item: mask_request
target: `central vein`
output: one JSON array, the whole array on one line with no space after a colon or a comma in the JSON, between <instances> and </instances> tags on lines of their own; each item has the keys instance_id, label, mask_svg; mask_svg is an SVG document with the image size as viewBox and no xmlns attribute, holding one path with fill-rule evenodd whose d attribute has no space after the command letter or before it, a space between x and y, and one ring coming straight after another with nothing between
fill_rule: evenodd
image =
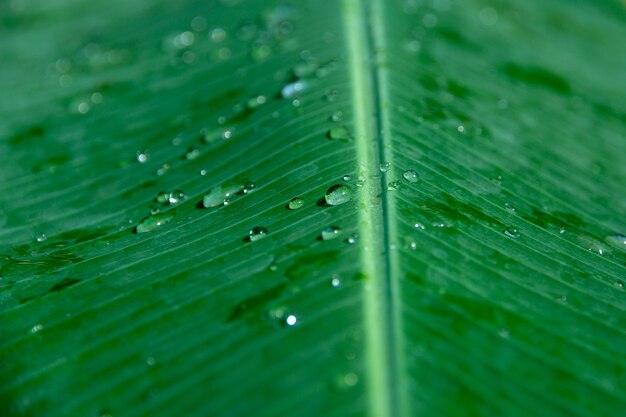
<instances>
[{"instance_id":1,"label":"central vein","mask_svg":"<svg viewBox=\"0 0 626 417\"><path fill-rule=\"evenodd\" d=\"M367 379L371 417L398 417L406 414L404 368L401 341L398 286L395 277L393 265L397 265L395 251L390 251L390 237L395 235L395 227L388 214L394 211L393 200L387 198L385 175L378 170L381 162L392 162L385 152L389 125L386 112L382 112L382 104L387 102L385 72L381 71L375 53L384 51L383 0L343 0L354 115L357 158L359 162L358 175L365 176L366 182L359 189L359 226L361 234L361 256L367 278L364 290L364 314L365 318Z\"/></svg>"}]
</instances>

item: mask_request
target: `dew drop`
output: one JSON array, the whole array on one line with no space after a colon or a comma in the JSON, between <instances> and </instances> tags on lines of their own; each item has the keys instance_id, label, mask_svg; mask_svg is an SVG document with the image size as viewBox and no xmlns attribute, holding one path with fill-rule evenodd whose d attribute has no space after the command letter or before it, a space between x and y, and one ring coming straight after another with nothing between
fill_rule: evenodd
<instances>
[{"instance_id":1,"label":"dew drop","mask_svg":"<svg viewBox=\"0 0 626 417\"><path fill-rule=\"evenodd\" d=\"M249 99L246 104L249 109L255 109L266 103L267 99L265 96L261 95Z\"/></svg>"},{"instance_id":2,"label":"dew drop","mask_svg":"<svg viewBox=\"0 0 626 417\"><path fill-rule=\"evenodd\" d=\"M359 175L357 180L356 182L356 186L359 187L360 187L364 186L366 180L365 176L361 175Z\"/></svg>"},{"instance_id":3,"label":"dew drop","mask_svg":"<svg viewBox=\"0 0 626 417\"><path fill-rule=\"evenodd\" d=\"M577 237L577 239L580 245L590 252L597 254L602 256L609 251L609 248L601 242L590 236L585 235L581 235Z\"/></svg>"},{"instance_id":4,"label":"dew drop","mask_svg":"<svg viewBox=\"0 0 626 417\"><path fill-rule=\"evenodd\" d=\"M384 162L379 165L380 172L388 172L391 166L391 163L387 162Z\"/></svg>"},{"instance_id":5,"label":"dew drop","mask_svg":"<svg viewBox=\"0 0 626 417\"><path fill-rule=\"evenodd\" d=\"M419 176L415 170L406 170L402 175L407 182L412 183L417 183L419 180Z\"/></svg>"},{"instance_id":6,"label":"dew drop","mask_svg":"<svg viewBox=\"0 0 626 417\"><path fill-rule=\"evenodd\" d=\"M157 171L157 175L160 176L165 175L163 174L167 173L170 168L170 165L166 163L164 163Z\"/></svg>"},{"instance_id":7,"label":"dew drop","mask_svg":"<svg viewBox=\"0 0 626 417\"><path fill-rule=\"evenodd\" d=\"M304 201L303 199L299 197L295 197L290 200L288 204L288 208L291 210L296 210L303 207L305 202Z\"/></svg>"},{"instance_id":8,"label":"dew drop","mask_svg":"<svg viewBox=\"0 0 626 417\"><path fill-rule=\"evenodd\" d=\"M328 205L335 206L343 204L348 202L353 199L354 194L353 190L347 185L334 185L328 189L325 195L325 200Z\"/></svg>"},{"instance_id":9,"label":"dew drop","mask_svg":"<svg viewBox=\"0 0 626 417\"><path fill-rule=\"evenodd\" d=\"M154 230L160 226L171 221L174 216L173 212L169 211L148 216L141 220L135 229L136 233L146 233Z\"/></svg>"},{"instance_id":10,"label":"dew drop","mask_svg":"<svg viewBox=\"0 0 626 417\"><path fill-rule=\"evenodd\" d=\"M510 238L515 239L519 238L521 235L518 230L517 228L512 227L508 227L503 231L504 235Z\"/></svg>"},{"instance_id":11,"label":"dew drop","mask_svg":"<svg viewBox=\"0 0 626 417\"><path fill-rule=\"evenodd\" d=\"M359 238L359 234L357 233L353 233L347 238L346 242L350 244L355 244L358 242Z\"/></svg>"},{"instance_id":12,"label":"dew drop","mask_svg":"<svg viewBox=\"0 0 626 417\"><path fill-rule=\"evenodd\" d=\"M139 150L141 151L137 151L136 158L139 163L146 163L149 159L149 151L145 150Z\"/></svg>"},{"instance_id":13,"label":"dew drop","mask_svg":"<svg viewBox=\"0 0 626 417\"><path fill-rule=\"evenodd\" d=\"M623 289L624 287L624 282L619 280L614 282L615 287L620 288L618 289Z\"/></svg>"},{"instance_id":14,"label":"dew drop","mask_svg":"<svg viewBox=\"0 0 626 417\"><path fill-rule=\"evenodd\" d=\"M286 99L290 99L294 98L300 94L304 89L306 85L304 81L298 80L284 86L281 90L281 96Z\"/></svg>"},{"instance_id":15,"label":"dew drop","mask_svg":"<svg viewBox=\"0 0 626 417\"><path fill-rule=\"evenodd\" d=\"M260 240L264 238L268 235L268 231L267 229L263 227L258 226L253 228L252 228L249 233L249 239L252 243L253 242Z\"/></svg>"},{"instance_id":16,"label":"dew drop","mask_svg":"<svg viewBox=\"0 0 626 417\"><path fill-rule=\"evenodd\" d=\"M390 182L389 181L387 189L390 191L396 191L401 189L402 184L399 180L395 180Z\"/></svg>"},{"instance_id":17,"label":"dew drop","mask_svg":"<svg viewBox=\"0 0 626 417\"><path fill-rule=\"evenodd\" d=\"M184 192L179 190L176 190L169 193L167 202L171 205L173 205L177 204L183 200L184 200L185 196Z\"/></svg>"},{"instance_id":18,"label":"dew drop","mask_svg":"<svg viewBox=\"0 0 626 417\"><path fill-rule=\"evenodd\" d=\"M30 330L31 333L34 334L39 332L44 329L42 324L37 324L33 326L32 326Z\"/></svg>"},{"instance_id":19,"label":"dew drop","mask_svg":"<svg viewBox=\"0 0 626 417\"><path fill-rule=\"evenodd\" d=\"M414 224L414 227L419 230L425 230L425 226L421 223L418 222Z\"/></svg>"},{"instance_id":20,"label":"dew drop","mask_svg":"<svg viewBox=\"0 0 626 417\"><path fill-rule=\"evenodd\" d=\"M351 180L351 176L349 175L345 175L342 177L343 181L347 181L346 182Z\"/></svg>"},{"instance_id":21,"label":"dew drop","mask_svg":"<svg viewBox=\"0 0 626 417\"><path fill-rule=\"evenodd\" d=\"M617 249L622 251L626 251L626 236L621 234L613 234L606 237L605 240L608 244Z\"/></svg>"},{"instance_id":22,"label":"dew drop","mask_svg":"<svg viewBox=\"0 0 626 417\"><path fill-rule=\"evenodd\" d=\"M203 207L208 208L217 207L223 205L227 205L232 197L243 190L245 188L239 184L232 183L230 184L225 184L215 187L208 192L203 199Z\"/></svg>"},{"instance_id":23,"label":"dew drop","mask_svg":"<svg viewBox=\"0 0 626 417\"><path fill-rule=\"evenodd\" d=\"M331 388L336 391L345 391L357 385L359 379L357 374L353 372L342 372L344 373L339 373L331 378L330 385Z\"/></svg>"},{"instance_id":24,"label":"dew drop","mask_svg":"<svg viewBox=\"0 0 626 417\"><path fill-rule=\"evenodd\" d=\"M45 241L46 241L47 237L45 233L44 235L43 233L36 237L36 242L41 243Z\"/></svg>"},{"instance_id":25,"label":"dew drop","mask_svg":"<svg viewBox=\"0 0 626 417\"><path fill-rule=\"evenodd\" d=\"M195 159L200 155L200 151L198 149L194 148L189 148L186 153L185 155L185 159L187 160L191 160Z\"/></svg>"},{"instance_id":26,"label":"dew drop","mask_svg":"<svg viewBox=\"0 0 626 417\"><path fill-rule=\"evenodd\" d=\"M297 317L296 316L292 314L293 315L288 315L285 320L285 322L288 326L292 326L296 325L297 321Z\"/></svg>"},{"instance_id":27,"label":"dew drop","mask_svg":"<svg viewBox=\"0 0 626 417\"><path fill-rule=\"evenodd\" d=\"M343 118L343 112L341 111L336 111L330 116L330 120L333 122L340 122Z\"/></svg>"},{"instance_id":28,"label":"dew drop","mask_svg":"<svg viewBox=\"0 0 626 417\"><path fill-rule=\"evenodd\" d=\"M242 191L240 191L244 194L249 194L256 188L256 184L252 182L246 182L243 187Z\"/></svg>"},{"instance_id":29,"label":"dew drop","mask_svg":"<svg viewBox=\"0 0 626 417\"><path fill-rule=\"evenodd\" d=\"M341 280L339 276L340 275L334 274L333 275L331 278L331 286L334 287L339 287L341 284Z\"/></svg>"},{"instance_id":30,"label":"dew drop","mask_svg":"<svg viewBox=\"0 0 626 417\"><path fill-rule=\"evenodd\" d=\"M346 127L342 126L335 126L331 128L330 128L327 135L329 139L336 140L341 140L346 141L350 139L350 135L349 132Z\"/></svg>"},{"instance_id":31,"label":"dew drop","mask_svg":"<svg viewBox=\"0 0 626 417\"><path fill-rule=\"evenodd\" d=\"M322 230L321 235L322 240L329 240L336 239L341 233L341 229L337 227L333 226L329 226L327 227L326 227Z\"/></svg>"}]
</instances>

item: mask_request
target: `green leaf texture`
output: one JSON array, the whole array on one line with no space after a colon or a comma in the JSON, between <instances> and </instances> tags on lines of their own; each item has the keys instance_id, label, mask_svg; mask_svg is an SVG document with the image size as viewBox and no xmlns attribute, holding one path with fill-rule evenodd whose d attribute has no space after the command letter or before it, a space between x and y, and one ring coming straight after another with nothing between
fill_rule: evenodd
<instances>
[{"instance_id":1,"label":"green leaf texture","mask_svg":"<svg viewBox=\"0 0 626 417\"><path fill-rule=\"evenodd\" d=\"M0 415L33 417L444 416L619 416L626 410L625 198L626 170L626 15L623 4L607 0L243 0L31 1L0 1L0 384Z\"/></svg>"}]
</instances>

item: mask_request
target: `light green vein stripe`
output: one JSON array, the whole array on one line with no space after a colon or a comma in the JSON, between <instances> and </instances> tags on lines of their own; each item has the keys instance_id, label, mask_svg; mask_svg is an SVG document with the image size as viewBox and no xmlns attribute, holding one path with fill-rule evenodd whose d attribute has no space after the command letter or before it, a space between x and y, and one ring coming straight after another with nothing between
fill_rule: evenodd
<instances>
[{"instance_id":1,"label":"light green vein stripe","mask_svg":"<svg viewBox=\"0 0 626 417\"><path fill-rule=\"evenodd\" d=\"M369 0L343 0L343 7L351 84L351 93L354 107L356 148L359 165L357 169L358 174L367 177L364 186L358 189L359 225L361 236L361 255L366 278L364 289L364 310L366 338L367 385L370 402L370 417L397 417L407 415L404 372L401 346L400 317L397 306L398 290L394 277L392 265L397 265L397 260L388 256L397 256L389 250L390 236L395 236L395 227L387 221L389 210L394 207L386 200L384 186L387 180L379 174L378 165L385 156L385 132L388 119L380 110L387 95L380 89L378 64L372 65L372 51L376 50L383 39L382 5L375 0L372 5ZM379 138L379 128L384 134ZM370 15L375 20L369 21Z\"/></svg>"}]
</instances>

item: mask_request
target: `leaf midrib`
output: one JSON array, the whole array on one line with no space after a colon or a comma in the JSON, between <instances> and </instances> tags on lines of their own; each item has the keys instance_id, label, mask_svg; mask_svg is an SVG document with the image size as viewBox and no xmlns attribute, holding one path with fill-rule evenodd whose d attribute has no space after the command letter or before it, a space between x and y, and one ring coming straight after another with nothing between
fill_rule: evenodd
<instances>
[{"instance_id":1,"label":"leaf midrib","mask_svg":"<svg viewBox=\"0 0 626 417\"><path fill-rule=\"evenodd\" d=\"M405 398L406 386L403 369L398 287L396 269L398 262L390 243L395 235L392 219L394 210L393 200L388 198L386 191L386 173L379 171L381 162L388 162L393 165L391 155L386 152L389 129L388 114L383 108L383 103L387 101L386 83L377 54L384 52L385 43L382 0L344 0L343 5L349 70L352 82L351 93L355 118L355 132L358 167L357 175L365 175L365 183L358 191L359 229L361 233L361 253L364 270L367 280L364 286L364 305L367 376L366 384L370 402L370 415L374 417L408 416Z\"/></svg>"}]
</instances>

